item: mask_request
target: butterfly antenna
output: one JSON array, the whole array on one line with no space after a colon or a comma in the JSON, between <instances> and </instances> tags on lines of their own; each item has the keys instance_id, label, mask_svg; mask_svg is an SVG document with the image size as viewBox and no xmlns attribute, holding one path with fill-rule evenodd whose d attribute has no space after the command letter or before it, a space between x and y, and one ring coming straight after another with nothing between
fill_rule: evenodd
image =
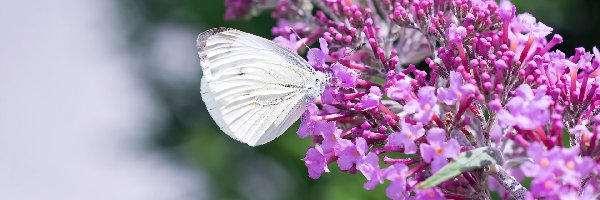
<instances>
[{"instance_id":1,"label":"butterfly antenna","mask_svg":"<svg viewBox=\"0 0 600 200\"><path fill-rule=\"evenodd\" d=\"M310 47L303 41L301 40L303 40L295 30L291 27L289 27L289 30L294 33L294 34L298 40L298 41L302 41L302 43L307 49L307 53L311 54L319 63L321 62L315 54L314 56L314 53L310 51Z\"/></svg>"},{"instance_id":2,"label":"butterfly antenna","mask_svg":"<svg viewBox=\"0 0 600 200\"><path fill-rule=\"evenodd\" d=\"M360 49L361 48L367 44L364 41L363 43L356 47L352 49L348 52L343 55L345 56L342 56L342 57L338 59L338 61L352 54L356 51Z\"/></svg>"},{"instance_id":3,"label":"butterfly antenna","mask_svg":"<svg viewBox=\"0 0 600 200\"><path fill-rule=\"evenodd\" d=\"M367 44L364 41L363 43L347 52L340 58L337 59L334 63L332 66L336 64L335 63L340 64L339 61L352 54L356 51L360 49L361 48ZM326 78L327 80L331 80L332 76L332 74L330 73L326 73ZM330 84L332 84L331 81Z\"/></svg>"},{"instance_id":4,"label":"butterfly antenna","mask_svg":"<svg viewBox=\"0 0 600 200\"><path fill-rule=\"evenodd\" d=\"M321 62L316 55L315 55L310 51L310 47L306 44L295 30L291 27L289 27L289 29L296 37L299 41L302 41L303 45L308 49L308 53L313 54L311 55L316 58L319 63ZM352 54L367 44L364 41L363 43L356 47L352 49L348 52L346 53L334 63L336 63L340 60Z\"/></svg>"},{"instance_id":5,"label":"butterfly antenna","mask_svg":"<svg viewBox=\"0 0 600 200\"><path fill-rule=\"evenodd\" d=\"M302 40L302 39L296 31L291 27L289 27L289 30L292 31L298 40L298 41L302 41L303 45L308 49L310 50L310 47L303 41Z\"/></svg>"},{"instance_id":6,"label":"butterfly antenna","mask_svg":"<svg viewBox=\"0 0 600 200\"><path fill-rule=\"evenodd\" d=\"M347 52L340 58L338 58L336 62L333 63L339 63L339 61L352 54L356 51L360 49L361 48L367 44L364 41L363 43Z\"/></svg>"}]
</instances>

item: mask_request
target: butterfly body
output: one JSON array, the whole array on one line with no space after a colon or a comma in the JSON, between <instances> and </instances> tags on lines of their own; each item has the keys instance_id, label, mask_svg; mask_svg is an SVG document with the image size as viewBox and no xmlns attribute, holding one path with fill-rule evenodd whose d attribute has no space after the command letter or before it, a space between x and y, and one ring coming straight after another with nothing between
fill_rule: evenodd
<instances>
[{"instance_id":1,"label":"butterfly body","mask_svg":"<svg viewBox=\"0 0 600 200\"><path fill-rule=\"evenodd\" d=\"M308 104L318 99L329 79L329 75L315 70L302 57L283 46L266 39L234 29L224 28L216 28L201 33L198 37L197 43L203 74L201 82L201 94L210 114L222 131L231 137L252 146L260 145L273 140L280 135L294 123L302 114Z\"/></svg>"}]
</instances>

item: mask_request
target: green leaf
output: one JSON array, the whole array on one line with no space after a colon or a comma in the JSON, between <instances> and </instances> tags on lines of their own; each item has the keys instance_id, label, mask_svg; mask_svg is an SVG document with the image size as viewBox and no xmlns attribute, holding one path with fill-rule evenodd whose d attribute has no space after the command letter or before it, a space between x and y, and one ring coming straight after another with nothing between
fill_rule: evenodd
<instances>
[{"instance_id":1,"label":"green leaf","mask_svg":"<svg viewBox=\"0 0 600 200\"><path fill-rule=\"evenodd\" d=\"M531 183L533 179L534 178L529 177L525 177L521 182L521 183L523 186L524 187L527 189L531 189Z\"/></svg>"},{"instance_id":2,"label":"green leaf","mask_svg":"<svg viewBox=\"0 0 600 200\"><path fill-rule=\"evenodd\" d=\"M529 162L533 162L531 158L523 157L519 158L516 158L505 161L505 163L503 165L505 169L515 168L520 166L522 163Z\"/></svg>"},{"instance_id":3,"label":"green leaf","mask_svg":"<svg viewBox=\"0 0 600 200\"><path fill-rule=\"evenodd\" d=\"M570 148L571 146L571 140L570 142L571 136L569 132L568 128L565 127L563 130L562 134L563 146L567 148Z\"/></svg>"},{"instance_id":4,"label":"green leaf","mask_svg":"<svg viewBox=\"0 0 600 200\"><path fill-rule=\"evenodd\" d=\"M457 159L452 161L442 168L440 170L424 181L417 185L417 189L424 189L432 187L461 174L465 172L469 171L483 167L493 164L500 163L497 161L501 161L501 155L498 150L487 147L482 147L473 150L462 152Z\"/></svg>"}]
</instances>

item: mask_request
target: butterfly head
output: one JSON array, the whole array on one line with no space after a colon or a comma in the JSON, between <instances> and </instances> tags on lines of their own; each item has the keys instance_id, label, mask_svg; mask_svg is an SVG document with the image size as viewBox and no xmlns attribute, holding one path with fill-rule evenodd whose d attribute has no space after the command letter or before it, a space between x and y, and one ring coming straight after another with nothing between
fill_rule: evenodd
<instances>
[{"instance_id":1,"label":"butterfly head","mask_svg":"<svg viewBox=\"0 0 600 200\"><path fill-rule=\"evenodd\" d=\"M326 73L318 71L316 71L314 75L315 75L314 85L309 86L308 89L309 91L307 95L313 100L317 99L321 95L325 88L325 87L330 81L332 77L330 73Z\"/></svg>"}]
</instances>

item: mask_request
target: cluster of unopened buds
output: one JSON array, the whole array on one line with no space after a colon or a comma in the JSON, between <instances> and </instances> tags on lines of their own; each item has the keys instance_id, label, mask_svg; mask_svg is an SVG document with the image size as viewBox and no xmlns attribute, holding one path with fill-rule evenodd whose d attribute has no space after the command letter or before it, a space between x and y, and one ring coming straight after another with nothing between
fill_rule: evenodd
<instances>
[{"instance_id":1,"label":"cluster of unopened buds","mask_svg":"<svg viewBox=\"0 0 600 200\"><path fill-rule=\"evenodd\" d=\"M591 51L578 47L572 57L552 48L563 40L559 34L549 36L552 30L529 14L515 14L515 6L507 1L459 0L226 0L228 7L226 19L248 16L270 8L277 24L272 30L276 41L299 53L305 53L304 44L318 44L321 48L311 48L306 54L309 62L315 69L332 74L332 81L315 104L311 104L303 116L298 135L303 138L310 136L316 145L309 148L304 159L310 177L316 179L336 164L341 171L363 175L367 181L363 188L370 190L387 181L386 195L392 199L489 199L490 192L495 191L503 198L526 199L596 199L600 190L600 140L600 95L597 91L599 83L600 52L595 48ZM367 46L350 53L349 51L363 43Z\"/></svg>"}]
</instances>

